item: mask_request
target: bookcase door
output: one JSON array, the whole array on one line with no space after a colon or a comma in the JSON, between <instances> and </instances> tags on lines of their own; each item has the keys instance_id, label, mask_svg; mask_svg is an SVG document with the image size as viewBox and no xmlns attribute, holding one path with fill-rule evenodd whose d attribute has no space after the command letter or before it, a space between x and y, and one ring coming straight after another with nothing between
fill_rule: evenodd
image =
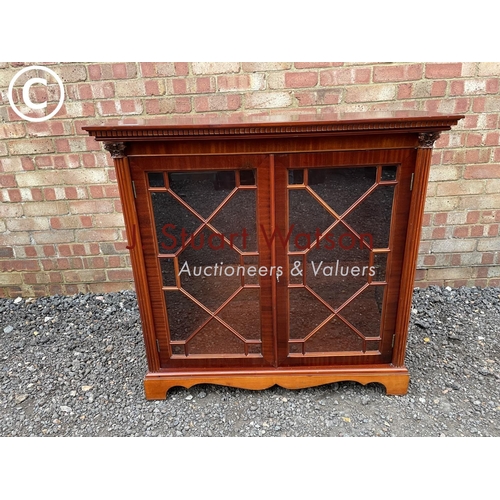
<instances>
[{"instance_id":1,"label":"bookcase door","mask_svg":"<svg viewBox=\"0 0 500 500\"><path fill-rule=\"evenodd\" d=\"M276 355L273 325L272 289L276 269L272 269L272 255L264 237L270 232L270 172L268 155L135 157L130 159L142 242L161 367L256 367L274 365Z\"/></svg>"},{"instance_id":2,"label":"bookcase door","mask_svg":"<svg viewBox=\"0 0 500 500\"><path fill-rule=\"evenodd\" d=\"M276 261L284 270L284 278L277 285L277 322L278 362L279 366L388 363L391 359L409 208L414 152L406 150L306 153L275 155L276 205L282 208L276 212Z\"/></svg>"}]
</instances>

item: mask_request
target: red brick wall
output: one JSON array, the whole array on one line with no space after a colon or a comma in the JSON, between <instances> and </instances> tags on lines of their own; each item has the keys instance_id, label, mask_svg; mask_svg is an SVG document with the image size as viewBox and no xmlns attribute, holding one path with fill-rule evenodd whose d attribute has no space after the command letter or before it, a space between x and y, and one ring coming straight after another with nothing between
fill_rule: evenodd
<instances>
[{"instance_id":1,"label":"red brick wall","mask_svg":"<svg viewBox=\"0 0 500 500\"><path fill-rule=\"evenodd\" d=\"M66 94L64 106L56 116L45 122L33 123L20 119L10 107L6 93L11 79L24 64L0 62L0 296L64 294L113 291L133 286L116 183L111 160L98 143L83 133L82 126L102 123L107 118L125 117L151 117L176 114L319 112L331 110L354 111L409 109L467 114L452 132L443 134L435 146L417 274L417 284L500 286L500 124L500 63L81 63L43 64L56 72L64 82Z\"/></svg>"}]
</instances>

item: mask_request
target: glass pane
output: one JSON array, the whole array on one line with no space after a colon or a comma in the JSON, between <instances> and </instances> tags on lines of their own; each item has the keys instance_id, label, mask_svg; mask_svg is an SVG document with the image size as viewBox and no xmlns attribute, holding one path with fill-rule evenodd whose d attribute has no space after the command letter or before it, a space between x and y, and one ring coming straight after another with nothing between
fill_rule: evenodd
<instances>
[{"instance_id":1,"label":"glass pane","mask_svg":"<svg viewBox=\"0 0 500 500\"><path fill-rule=\"evenodd\" d=\"M216 234L206 229L194 240L195 246L189 246L179 254L179 274L182 287L190 294L210 310L214 311L241 286L241 274L243 270L239 269L240 257L238 253L232 249Z\"/></svg>"},{"instance_id":2,"label":"glass pane","mask_svg":"<svg viewBox=\"0 0 500 500\"><path fill-rule=\"evenodd\" d=\"M369 262L370 250L361 244L360 249L360 241L340 222L320 243L319 248L315 248L308 252L305 283L332 307L337 308L367 283L369 276L375 272Z\"/></svg>"},{"instance_id":3,"label":"glass pane","mask_svg":"<svg viewBox=\"0 0 500 500\"><path fill-rule=\"evenodd\" d=\"M164 187L164 179L163 174L162 172L156 173L158 172L151 172L153 173L148 173L149 185L151 187Z\"/></svg>"},{"instance_id":4,"label":"glass pane","mask_svg":"<svg viewBox=\"0 0 500 500\"><path fill-rule=\"evenodd\" d=\"M366 289L344 308L339 313L365 337L376 337L380 336L380 328L382 312L382 305L379 299L382 294L384 286L371 286Z\"/></svg>"},{"instance_id":5,"label":"glass pane","mask_svg":"<svg viewBox=\"0 0 500 500\"><path fill-rule=\"evenodd\" d=\"M175 355L185 355L184 345L172 345L172 354Z\"/></svg>"},{"instance_id":6,"label":"glass pane","mask_svg":"<svg viewBox=\"0 0 500 500\"><path fill-rule=\"evenodd\" d=\"M315 243L317 239L336 219L329 213L304 189L295 189L289 191L289 219L290 227L287 229L288 233L282 236L285 241L289 236L289 245L290 251L300 251L312 247ZM277 233L276 242L279 245L283 244Z\"/></svg>"},{"instance_id":7,"label":"glass pane","mask_svg":"<svg viewBox=\"0 0 500 500\"><path fill-rule=\"evenodd\" d=\"M185 340L200 326L210 317L208 314L180 291L164 291L168 314L168 318L171 340L177 341L181 340Z\"/></svg>"},{"instance_id":8,"label":"glass pane","mask_svg":"<svg viewBox=\"0 0 500 500\"><path fill-rule=\"evenodd\" d=\"M353 331L348 327L338 318L334 318L323 327L310 339L306 343L306 353L315 352L330 352L353 351L363 351L363 340Z\"/></svg>"},{"instance_id":9,"label":"glass pane","mask_svg":"<svg viewBox=\"0 0 500 500\"><path fill-rule=\"evenodd\" d=\"M248 353L251 354L261 354L262 352L262 344L258 343L260 344L249 344L248 347Z\"/></svg>"},{"instance_id":10,"label":"glass pane","mask_svg":"<svg viewBox=\"0 0 500 500\"><path fill-rule=\"evenodd\" d=\"M246 186L247 185L254 185L256 184L255 179L255 171L253 170L242 170L239 172L240 178L240 185Z\"/></svg>"},{"instance_id":11,"label":"glass pane","mask_svg":"<svg viewBox=\"0 0 500 500\"><path fill-rule=\"evenodd\" d=\"M392 181L396 180L397 168L399 167L392 165L394 166L384 166L382 169L382 173L381 180L384 181Z\"/></svg>"},{"instance_id":12,"label":"glass pane","mask_svg":"<svg viewBox=\"0 0 500 500\"><path fill-rule=\"evenodd\" d=\"M388 254L386 253L375 253L373 263L374 261L374 272L373 281L386 281L386 274Z\"/></svg>"},{"instance_id":13,"label":"glass pane","mask_svg":"<svg viewBox=\"0 0 500 500\"><path fill-rule=\"evenodd\" d=\"M289 343L289 353L292 354L300 354L304 353L302 351L303 344L301 343Z\"/></svg>"},{"instance_id":14,"label":"glass pane","mask_svg":"<svg viewBox=\"0 0 500 500\"><path fill-rule=\"evenodd\" d=\"M289 170L288 183L291 185L299 184L303 184L304 180L304 173L303 169L298 170L298 169L294 170Z\"/></svg>"},{"instance_id":15,"label":"glass pane","mask_svg":"<svg viewBox=\"0 0 500 500\"><path fill-rule=\"evenodd\" d=\"M217 320L213 319L188 343L188 354L245 354L244 343Z\"/></svg>"},{"instance_id":16,"label":"glass pane","mask_svg":"<svg viewBox=\"0 0 500 500\"><path fill-rule=\"evenodd\" d=\"M214 227L221 233L223 233L233 246L244 252L248 252L257 251L257 242L258 236L256 224L256 190L250 190L238 190L216 216L212 220L210 224Z\"/></svg>"},{"instance_id":17,"label":"glass pane","mask_svg":"<svg viewBox=\"0 0 500 500\"><path fill-rule=\"evenodd\" d=\"M223 201L235 187L235 175L234 171L209 171L205 172L195 172L169 173L169 180L170 188L199 214L204 218L208 218Z\"/></svg>"},{"instance_id":18,"label":"glass pane","mask_svg":"<svg viewBox=\"0 0 500 500\"><path fill-rule=\"evenodd\" d=\"M174 259L160 258L160 264L163 282L163 286L176 286L175 272L174 263Z\"/></svg>"},{"instance_id":19,"label":"glass pane","mask_svg":"<svg viewBox=\"0 0 500 500\"><path fill-rule=\"evenodd\" d=\"M201 224L200 220L191 213L180 203L172 197L170 193L166 192L151 192L151 198L157 238L159 249L159 253L168 254L173 254L181 247L183 239L185 244L189 244L189 239L192 234Z\"/></svg>"},{"instance_id":20,"label":"glass pane","mask_svg":"<svg viewBox=\"0 0 500 500\"><path fill-rule=\"evenodd\" d=\"M261 340L260 309L260 289L253 289L244 289L220 312L218 316L239 333L243 337L248 340Z\"/></svg>"},{"instance_id":21,"label":"glass pane","mask_svg":"<svg viewBox=\"0 0 500 500\"><path fill-rule=\"evenodd\" d=\"M289 257L289 280L290 284L304 284L303 277L303 271L304 263L303 265L304 260L302 255L294 255Z\"/></svg>"},{"instance_id":22,"label":"glass pane","mask_svg":"<svg viewBox=\"0 0 500 500\"><path fill-rule=\"evenodd\" d=\"M327 308L305 288L289 288L290 319L290 338L295 339L303 339L317 327L323 321L331 315L331 311Z\"/></svg>"},{"instance_id":23,"label":"glass pane","mask_svg":"<svg viewBox=\"0 0 500 500\"><path fill-rule=\"evenodd\" d=\"M373 238L373 248L388 248L389 241L394 191L395 185L379 185L376 189L347 216L345 220L356 232L360 233L371 234Z\"/></svg>"},{"instance_id":24,"label":"glass pane","mask_svg":"<svg viewBox=\"0 0 500 500\"><path fill-rule=\"evenodd\" d=\"M259 283L259 276L258 272L259 268L259 256L244 256L243 260L245 268L244 281L245 286L249 284L258 285Z\"/></svg>"},{"instance_id":25,"label":"glass pane","mask_svg":"<svg viewBox=\"0 0 500 500\"><path fill-rule=\"evenodd\" d=\"M334 168L308 169L308 175L309 179L308 184L333 210L340 215L346 211L351 206L374 184L376 179L376 167L351 167L349 168Z\"/></svg>"},{"instance_id":26,"label":"glass pane","mask_svg":"<svg viewBox=\"0 0 500 500\"><path fill-rule=\"evenodd\" d=\"M366 344L366 351L380 351L380 341L367 341Z\"/></svg>"}]
</instances>

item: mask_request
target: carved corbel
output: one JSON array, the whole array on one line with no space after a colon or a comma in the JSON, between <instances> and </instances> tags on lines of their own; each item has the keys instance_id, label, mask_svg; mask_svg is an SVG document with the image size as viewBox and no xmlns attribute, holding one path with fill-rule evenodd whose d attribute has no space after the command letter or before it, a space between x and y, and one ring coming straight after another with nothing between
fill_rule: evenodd
<instances>
[{"instance_id":1,"label":"carved corbel","mask_svg":"<svg viewBox=\"0 0 500 500\"><path fill-rule=\"evenodd\" d=\"M434 142L439 138L440 134L440 132L427 132L423 133L420 133L418 137L419 144L419 148L433 148Z\"/></svg>"},{"instance_id":2,"label":"carved corbel","mask_svg":"<svg viewBox=\"0 0 500 500\"><path fill-rule=\"evenodd\" d=\"M124 152L126 147L126 143L124 142L104 142L104 147L110 154L112 158L122 158L126 156Z\"/></svg>"}]
</instances>

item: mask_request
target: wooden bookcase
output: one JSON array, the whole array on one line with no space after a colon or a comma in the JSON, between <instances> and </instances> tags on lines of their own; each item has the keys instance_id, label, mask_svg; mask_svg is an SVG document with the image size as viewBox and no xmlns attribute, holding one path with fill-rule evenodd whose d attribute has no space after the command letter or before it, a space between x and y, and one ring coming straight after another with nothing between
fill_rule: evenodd
<instances>
[{"instance_id":1,"label":"wooden bookcase","mask_svg":"<svg viewBox=\"0 0 500 500\"><path fill-rule=\"evenodd\" d=\"M170 387L209 383L252 389L264 389L276 384L288 388L301 388L345 380L382 383L389 394L406 394L410 377L404 361L412 293L426 189L433 145L441 131L449 130L463 116L405 112L361 114L204 119L189 117L162 123L118 123L84 128L110 152L116 169L143 328L149 371L144 379L147 399L163 399Z\"/></svg>"}]
</instances>

